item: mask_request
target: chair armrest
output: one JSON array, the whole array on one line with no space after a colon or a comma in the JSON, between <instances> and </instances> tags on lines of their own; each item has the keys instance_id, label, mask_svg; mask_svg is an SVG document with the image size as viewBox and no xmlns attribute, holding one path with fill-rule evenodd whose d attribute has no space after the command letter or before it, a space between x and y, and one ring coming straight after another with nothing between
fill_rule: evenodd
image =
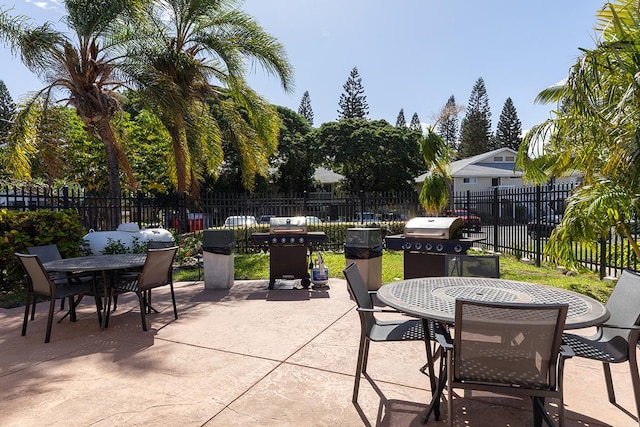
<instances>
[{"instance_id":1,"label":"chair armrest","mask_svg":"<svg viewBox=\"0 0 640 427\"><path fill-rule=\"evenodd\" d=\"M629 330L640 330L640 325L626 326L607 324L601 324L597 327L606 328Z\"/></svg>"},{"instance_id":2,"label":"chair armrest","mask_svg":"<svg viewBox=\"0 0 640 427\"><path fill-rule=\"evenodd\" d=\"M566 358L571 358L575 356L575 354L572 348L568 345L561 345L560 352L561 357Z\"/></svg>"},{"instance_id":3,"label":"chair armrest","mask_svg":"<svg viewBox=\"0 0 640 427\"><path fill-rule=\"evenodd\" d=\"M450 335L446 329L437 327L434 331L434 333L436 340L441 347L448 351L453 349L453 341Z\"/></svg>"},{"instance_id":4,"label":"chair armrest","mask_svg":"<svg viewBox=\"0 0 640 427\"><path fill-rule=\"evenodd\" d=\"M390 313L403 313L401 312L396 310L390 309L379 309L373 308L375 309L361 308L359 307L355 310L362 312L371 312Z\"/></svg>"}]
</instances>

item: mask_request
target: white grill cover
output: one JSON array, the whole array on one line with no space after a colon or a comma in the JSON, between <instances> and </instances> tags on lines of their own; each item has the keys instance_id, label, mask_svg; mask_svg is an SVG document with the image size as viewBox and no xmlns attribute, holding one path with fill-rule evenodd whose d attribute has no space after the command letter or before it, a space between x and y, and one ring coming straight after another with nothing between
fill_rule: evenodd
<instances>
[{"instance_id":1,"label":"white grill cover","mask_svg":"<svg viewBox=\"0 0 640 427\"><path fill-rule=\"evenodd\" d=\"M461 238L463 224L463 220L458 217L418 217L410 220L406 223L404 235L407 238L451 239Z\"/></svg>"},{"instance_id":2,"label":"white grill cover","mask_svg":"<svg viewBox=\"0 0 640 427\"><path fill-rule=\"evenodd\" d=\"M289 234L296 233L307 233L307 229L306 218L303 216L298 216L294 217L274 217L270 218L270 227L269 232L272 234L281 234L285 233Z\"/></svg>"}]
</instances>

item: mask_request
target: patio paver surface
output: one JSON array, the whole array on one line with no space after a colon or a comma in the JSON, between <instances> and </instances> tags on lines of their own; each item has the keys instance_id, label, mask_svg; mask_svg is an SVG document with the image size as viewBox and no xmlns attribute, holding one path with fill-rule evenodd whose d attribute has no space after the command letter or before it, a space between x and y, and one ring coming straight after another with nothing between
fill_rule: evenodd
<instances>
[{"instance_id":1,"label":"patio paver surface","mask_svg":"<svg viewBox=\"0 0 640 427\"><path fill-rule=\"evenodd\" d=\"M19 336L24 308L0 309L0 400L2 404L0 426L135 426L139 425L194 426L364 426L416 426L429 398L428 379L417 370L425 363L424 343L371 343L367 378L363 378L357 407L351 401L360 326L354 303L350 298L344 280L331 279L326 290L268 290L268 280L236 281L230 290L205 290L202 282L175 283L179 318L174 320L168 290L154 290L153 303L160 313L147 315L150 331L142 332L136 296L122 295L106 329L101 332L90 297L80 303L78 321L54 324L50 344L43 344L47 304L40 304L24 338ZM619 408L608 402L601 364L573 357L565 365L565 413L567 426L638 426L627 364L611 365ZM520 426L532 424L530 402L502 396L475 393L469 398L461 396L456 405L456 426ZM427 425L447 425L446 403L442 403L442 420L431 419ZM548 407L554 415L556 401L549 401Z\"/></svg>"}]
</instances>

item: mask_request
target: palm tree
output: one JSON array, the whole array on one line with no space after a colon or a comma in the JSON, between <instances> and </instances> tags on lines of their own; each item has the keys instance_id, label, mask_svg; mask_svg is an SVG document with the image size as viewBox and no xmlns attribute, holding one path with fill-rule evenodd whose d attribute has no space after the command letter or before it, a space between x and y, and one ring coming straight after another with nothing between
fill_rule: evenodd
<instances>
[{"instance_id":1,"label":"palm tree","mask_svg":"<svg viewBox=\"0 0 640 427\"><path fill-rule=\"evenodd\" d=\"M268 156L276 150L279 125L276 110L247 86L245 81L246 61L255 61L269 73L278 77L285 91L291 87L292 71L281 44L261 28L254 19L236 8L236 0L160 0L152 4L146 27L140 30L139 43L127 57L136 59L129 64L128 72L137 82L142 93L141 97L161 119L173 139L173 157L170 161L170 170L178 192L197 194L200 181L205 174L216 175L223 160L222 140L232 142L240 155L244 186L252 188L256 174L268 175Z\"/></svg>"},{"instance_id":2,"label":"palm tree","mask_svg":"<svg viewBox=\"0 0 640 427\"><path fill-rule=\"evenodd\" d=\"M534 127L527 135L519 151L518 164L525 172L525 177L536 183L543 183L551 176L558 176L578 170L583 176L581 184L570 198L561 225L552 235L546 248L547 254L569 266L577 266L577 261L571 248L572 242L580 241L589 244L606 237L612 227L630 242L636 256L640 259L640 250L632 234L631 224L640 212L640 82L636 79L640 72L640 12L636 1L621 0L607 3L598 13L596 29L601 37L594 49L586 50L571 69L565 81L542 91L536 98L538 102L559 104L554 117ZM533 158L531 154L541 148L543 154Z\"/></svg>"},{"instance_id":3,"label":"palm tree","mask_svg":"<svg viewBox=\"0 0 640 427\"><path fill-rule=\"evenodd\" d=\"M116 91L122 84L116 73L120 58L118 50L126 40L126 32L122 32L125 22L135 21L137 13L142 10L140 1L122 0L66 0L65 5L67 13L64 20L73 35L69 36L55 29L51 23L35 26L24 16L11 16L5 11L0 10L0 41L9 46L14 54L19 55L23 63L47 84L44 88L30 96L17 118L11 135L9 148L15 174L30 179L30 154L37 150L37 126L43 113L53 104L64 102L74 107L89 133L98 135L104 145L106 154L110 196L115 200L120 196L120 168L124 171L132 187L136 187L136 180L111 121L120 108ZM114 209L113 223L119 218L118 210Z\"/></svg>"}]
</instances>

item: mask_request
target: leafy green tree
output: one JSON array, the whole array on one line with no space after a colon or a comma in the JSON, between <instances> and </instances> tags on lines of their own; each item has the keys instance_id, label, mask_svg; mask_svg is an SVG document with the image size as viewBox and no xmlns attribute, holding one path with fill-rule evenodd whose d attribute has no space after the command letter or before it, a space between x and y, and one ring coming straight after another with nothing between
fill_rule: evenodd
<instances>
[{"instance_id":1,"label":"leafy green tree","mask_svg":"<svg viewBox=\"0 0 640 427\"><path fill-rule=\"evenodd\" d=\"M251 16L236 8L236 0L165 0L153 3L144 27L138 28L139 42L129 54L128 71L142 92L141 98L160 119L171 136L173 157L168 169L178 192L189 192L197 198L200 182L207 176L215 177L223 161L223 143L231 144L237 153L244 187L253 189L256 175L268 176L269 157L276 150L279 125L276 110L245 83L246 61L258 63L270 74L278 76L285 91L290 88L293 72L282 45L262 28Z\"/></svg>"},{"instance_id":2,"label":"leafy green tree","mask_svg":"<svg viewBox=\"0 0 640 427\"><path fill-rule=\"evenodd\" d=\"M0 143L3 143L8 135L14 117L16 113L16 107L10 94L4 82L0 79Z\"/></svg>"},{"instance_id":3,"label":"leafy green tree","mask_svg":"<svg viewBox=\"0 0 640 427\"><path fill-rule=\"evenodd\" d=\"M437 130L438 135L448 144L451 149L456 150L458 149L459 121L458 116L461 107L456 104L454 95L451 95L439 114Z\"/></svg>"},{"instance_id":4,"label":"leafy green tree","mask_svg":"<svg viewBox=\"0 0 640 427\"><path fill-rule=\"evenodd\" d=\"M404 111L401 107L400 113L399 111L396 121L396 127L406 127L406 120L404 115Z\"/></svg>"},{"instance_id":5,"label":"leafy green tree","mask_svg":"<svg viewBox=\"0 0 640 427\"><path fill-rule=\"evenodd\" d=\"M343 189L348 192L371 191L398 191L411 190L414 177L424 172L424 166L420 160L420 146L421 132L392 126L384 120L368 121L364 119L345 119L335 122L324 123L314 133L318 148L326 158L326 164L337 172L345 176Z\"/></svg>"},{"instance_id":6,"label":"leafy green tree","mask_svg":"<svg viewBox=\"0 0 640 427\"><path fill-rule=\"evenodd\" d=\"M448 166L451 156L451 150L447 143L430 127L427 128L426 135L420 140L420 152L424 161L427 171L419 197L420 202L424 210L428 213L434 215L441 214L444 210L448 203L450 183L451 178L448 170Z\"/></svg>"},{"instance_id":7,"label":"leafy green tree","mask_svg":"<svg viewBox=\"0 0 640 427\"><path fill-rule=\"evenodd\" d=\"M462 158L466 158L492 150L491 143L491 115L488 96L485 88L484 80L480 77L474 85L467 107L465 116L461 124L459 154Z\"/></svg>"},{"instance_id":8,"label":"leafy green tree","mask_svg":"<svg viewBox=\"0 0 640 427\"><path fill-rule=\"evenodd\" d=\"M118 97L115 91L122 83L115 73L121 57L118 50L127 39L127 33L123 31L124 22L136 22L142 1L102 0L67 0L65 4L67 15L63 18L73 37L64 32L55 30L50 22L34 27L25 16L12 17L5 11L0 11L0 41L9 46L14 54L19 54L23 63L46 83L46 87L34 94L18 115L9 145L10 155L16 177L30 179L30 156L37 150L33 145L41 114L56 102L55 91L59 89L67 94L64 100L75 108L87 131L98 136L104 145L108 174L109 192L114 198L120 195L120 168L128 176L131 186L135 188L137 184L121 143L113 127L112 119L119 109ZM119 211L116 207L113 222L118 222Z\"/></svg>"},{"instance_id":9,"label":"leafy green tree","mask_svg":"<svg viewBox=\"0 0 640 427\"><path fill-rule=\"evenodd\" d=\"M416 131L422 131L420 120L417 113L414 113L411 120L409 127L409 129Z\"/></svg>"},{"instance_id":10,"label":"leafy green tree","mask_svg":"<svg viewBox=\"0 0 640 427\"><path fill-rule=\"evenodd\" d=\"M362 80L359 74L357 67L354 67L350 73L350 75L343 87L345 93L341 94L339 101L338 120L356 118L363 119L367 117L369 108L364 93L364 89L362 85Z\"/></svg>"},{"instance_id":11,"label":"leafy green tree","mask_svg":"<svg viewBox=\"0 0 640 427\"><path fill-rule=\"evenodd\" d=\"M313 126L314 116L311 104L310 96L308 91L305 91L301 100L300 107L299 105L298 113L306 119L310 126Z\"/></svg>"},{"instance_id":12,"label":"leafy green tree","mask_svg":"<svg viewBox=\"0 0 640 427\"><path fill-rule=\"evenodd\" d=\"M522 131L521 122L518 117L516 109L510 96L505 102L496 130L495 137L495 148L507 147L518 151L522 139Z\"/></svg>"},{"instance_id":13,"label":"leafy green tree","mask_svg":"<svg viewBox=\"0 0 640 427\"><path fill-rule=\"evenodd\" d=\"M520 147L517 163L526 173L525 177L540 184L552 177L578 171L582 176L582 182L569 199L560 225L554 232L545 247L547 255L566 266L579 267L579 261L575 257L573 249L575 242L593 246L602 238L606 238L612 227L630 243L636 257L640 258L640 251L633 232L633 221L637 221L640 210L640 153L638 147L640 123L640 84L637 78L640 73L640 15L637 3L620 0L606 3L597 16L596 29L600 36L595 47L582 53L570 70L567 78L562 83L543 90L536 98L537 102L556 103L558 107L552 118L533 127L525 137Z\"/></svg>"},{"instance_id":14,"label":"leafy green tree","mask_svg":"<svg viewBox=\"0 0 640 427\"><path fill-rule=\"evenodd\" d=\"M277 169L274 178L274 182L282 192L296 192L311 191L314 185L313 177L316 167L322 160L321 151L311 147L312 142L309 136L312 129L307 120L301 115L287 108L278 106L276 107L280 117L280 128L277 155L273 164Z\"/></svg>"}]
</instances>

